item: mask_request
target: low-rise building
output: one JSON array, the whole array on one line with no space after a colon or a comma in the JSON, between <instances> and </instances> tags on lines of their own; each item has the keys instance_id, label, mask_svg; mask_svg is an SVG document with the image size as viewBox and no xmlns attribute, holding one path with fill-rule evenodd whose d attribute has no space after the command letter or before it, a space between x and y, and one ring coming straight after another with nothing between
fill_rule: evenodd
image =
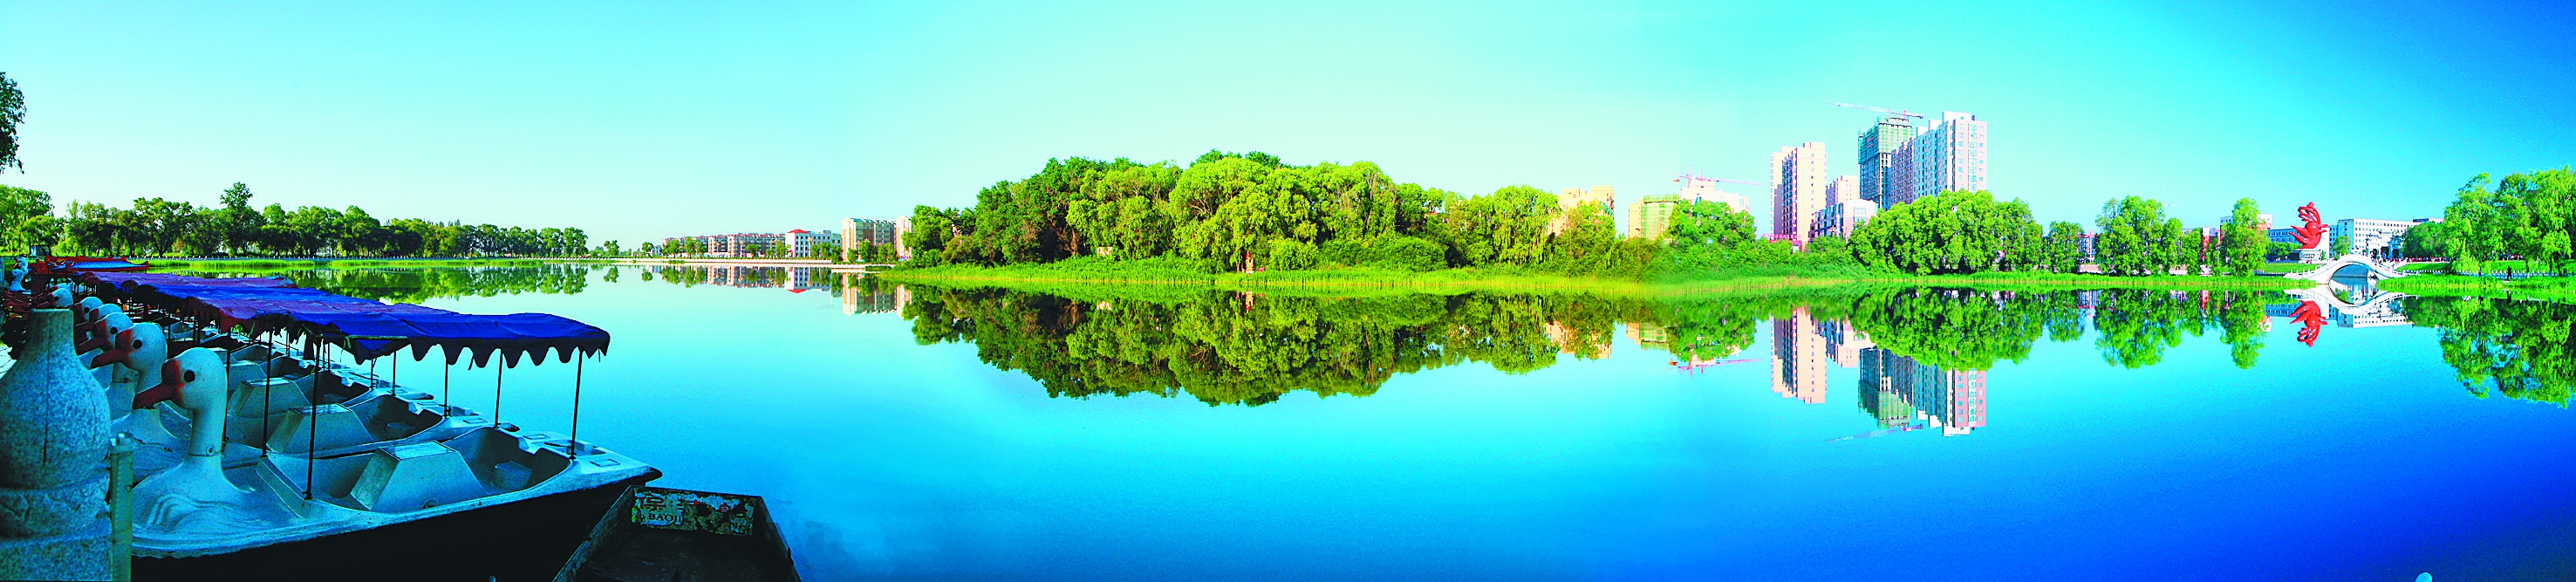
<instances>
[{"instance_id":1,"label":"low-rise building","mask_svg":"<svg viewBox=\"0 0 2576 582\"><path fill-rule=\"evenodd\" d=\"M1591 188L1564 188L1557 199L1559 207L1559 215L1549 225L1549 234L1559 234L1569 227L1571 222L1570 213L1581 204L1588 203L1598 204L1606 217L1616 218L1616 211L1615 191L1611 185L1598 185Z\"/></svg>"},{"instance_id":2,"label":"low-rise building","mask_svg":"<svg viewBox=\"0 0 2576 582\"><path fill-rule=\"evenodd\" d=\"M844 253L853 253L864 243L872 243L878 245L899 245L898 222L872 219L846 218L842 221L839 243Z\"/></svg>"},{"instance_id":3,"label":"low-rise building","mask_svg":"<svg viewBox=\"0 0 2576 582\"><path fill-rule=\"evenodd\" d=\"M907 216L898 218L895 222L894 242L896 249L896 256L898 260L911 260L912 252L904 240L912 231L911 219Z\"/></svg>"},{"instance_id":4,"label":"low-rise building","mask_svg":"<svg viewBox=\"0 0 2576 582\"><path fill-rule=\"evenodd\" d=\"M2403 234L2418 224L2423 224L2427 219L2404 220L2361 219L2346 218L2335 222L2330 228L2331 237L2346 239L2352 253L2394 256L2401 247Z\"/></svg>"},{"instance_id":5,"label":"low-rise building","mask_svg":"<svg viewBox=\"0 0 2576 582\"><path fill-rule=\"evenodd\" d=\"M819 255L828 257L840 251L844 246L842 237L835 233L806 231L802 229L794 229L785 234L785 239L791 248L790 256L801 258L813 258Z\"/></svg>"}]
</instances>

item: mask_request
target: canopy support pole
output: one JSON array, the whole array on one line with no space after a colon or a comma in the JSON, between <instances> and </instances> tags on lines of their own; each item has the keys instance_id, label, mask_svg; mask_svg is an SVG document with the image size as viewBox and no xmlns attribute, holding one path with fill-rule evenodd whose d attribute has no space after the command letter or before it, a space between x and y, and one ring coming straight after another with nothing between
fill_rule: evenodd
<instances>
[{"instance_id":1,"label":"canopy support pole","mask_svg":"<svg viewBox=\"0 0 2576 582\"><path fill-rule=\"evenodd\" d=\"M502 362L495 362L496 377L495 382L495 395L493 409L493 421L496 429L501 427L501 392L503 376L507 366Z\"/></svg>"},{"instance_id":2,"label":"canopy support pole","mask_svg":"<svg viewBox=\"0 0 2576 582\"><path fill-rule=\"evenodd\" d=\"M315 450L318 438L318 428L315 424L314 412L318 409L318 395L321 385L317 377L313 389L307 393L308 405L305 420L305 431L308 435L308 448L306 452L307 479L303 496L305 500L311 500L318 457ZM317 356L321 362L320 369L316 371L316 375L329 372L329 361L327 352L321 347L318 336L307 336L308 353Z\"/></svg>"},{"instance_id":3,"label":"canopy support pole","mask_svg":"<svg viewBox=\"0 0 2576 582\"><path fill-rule=\"evenodd\" d=\"M571 435L568 441L567 452L576 457L582 455L582 445L578 438L580 411L579 411L582 398L582 368L587 359L587 355L577 355L575 360L576 364L576 372L574 384L575 396L572 408Z\"/></svg>"}]
</instances>

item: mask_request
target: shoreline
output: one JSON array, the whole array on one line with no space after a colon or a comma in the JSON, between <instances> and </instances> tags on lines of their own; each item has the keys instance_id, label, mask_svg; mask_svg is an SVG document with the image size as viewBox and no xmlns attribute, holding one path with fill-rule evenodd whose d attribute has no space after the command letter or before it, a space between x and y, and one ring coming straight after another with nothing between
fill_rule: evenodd
<instances>
[{"instance_id":1,"label":"shoreline","mask_svg":"<svg viewBox=\"0 0 2576 582\"><path fill-rule=\"evenodd\" d=\"M1358 269L1248 273L1184 274L1111 264L1105 269L1054 268L1046 265L997 267L951 265L920 269L898 269L872 273L890 282L1003 287L1040 287L1070 284L1085 285L1192 287L1223 290L1368 288L1385 290L1458 291L1493 290L1572 291L1662 295L1834 287L1930 286L2001 290L2165 289L2170 290L2286 290L2310 287L2303 281L2275 277L2185 276L2120 277L2094 274L1995 273L1966 275L1914 275L1856 270L1845 273L1752 272L1707 279L1676 281L1649 281L1520 272L1493 272L1464 269L1412 272Z\"/></svg>"}]
</instances>

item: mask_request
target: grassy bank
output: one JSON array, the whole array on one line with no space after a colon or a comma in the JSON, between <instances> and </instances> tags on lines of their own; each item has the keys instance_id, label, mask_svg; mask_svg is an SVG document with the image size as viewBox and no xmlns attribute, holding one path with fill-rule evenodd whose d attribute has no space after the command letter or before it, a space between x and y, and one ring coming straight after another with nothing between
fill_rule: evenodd
<instances>
[{"instance_id":1,"label":"grassy bank","mask_svg":"<svg viewBox=\"0 0 2576 582\"><path fill-rule=\"evenodd\" d=\"M896 282L1005 287L1035 290L1094 284L1116 284L1277 291L1308 290L1340 294L1365 289L1399 290L1405 292L1454 292L1480 290L1529 291L1576 291L1613 294L1666 294L1768 289L1894 285L2046 290L2087 289L2163 289L2188 290L2287 289L2308 286L2306 282L2270 277L2199 277L2177 276L2124 277L2084 274L1999 273L1921 276L1848 267L1768 267L1740 269L1677 280L1644 280L1563 275L1516 269L1463 268L1416 272L1365 268L1342 268L1251 273L1206 273L1190 262L1171 260L1118 261L1087 257L1045 264L1027 264L990 267L959 265L885 271L878 276Z\"/></svg>"},{"instance_id":2,"label":"grassy bank","mask_svg":"<svg viewBox=\"0 0 2576 582\"><path fill-rule=\"evenodd\" d=\"M583 261L596 259L475 258L436 259L364 258L301 258L281 259L259 258L196 258L192 259L140 259L155 269L283 269L373 267L473 267L496 266L534 266L552 262Z\"/></svg>"},{"instance_id":3,"label":"grassy bank","mask_svg":"<svg viewBox=\"0 0 2576 582\"><path fill-rule=\"evenodd\" d=\"M2423 296L2480 296L2546 300L2564 302L2576 301L2576 279L2564 277L2538 277L2508 281L2489 277L2456 275L2422 275L2381 281L2377 285L2381 290Z\"/></svg>"}]
</instances>

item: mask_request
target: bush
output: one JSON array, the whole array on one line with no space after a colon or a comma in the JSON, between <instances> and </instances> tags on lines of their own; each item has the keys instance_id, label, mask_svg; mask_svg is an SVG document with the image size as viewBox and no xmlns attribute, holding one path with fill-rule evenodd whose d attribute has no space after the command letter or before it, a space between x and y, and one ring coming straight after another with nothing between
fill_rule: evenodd
<instances>
[{"instance_id":1,"label":"bush","mask_svg":"<svg viewBox=\"0 0 2576 582\"><path fill-rule=\"evenodd\" d=\"M1292 239L1281 239L1271 242L1268 259L1263 266L1267 269L1276 270L1303 270L1315 267L1317 260L1317 250L1312 244Z\"/></svg>"},{"instance_id":2,"label":"bush","mask_svg":"<svg viewBox=\"0 0 2576 582\"><path fill-rule=\"evenodd\" d=\"M1347 266L1421 272L1439 269L1447 266L1446 247L1422 238L1407 236L1387 236L1370 239L1344 239L1329 241L1322 246L1319 253L1322 262Z\"/></svg>"}]
</instances>

